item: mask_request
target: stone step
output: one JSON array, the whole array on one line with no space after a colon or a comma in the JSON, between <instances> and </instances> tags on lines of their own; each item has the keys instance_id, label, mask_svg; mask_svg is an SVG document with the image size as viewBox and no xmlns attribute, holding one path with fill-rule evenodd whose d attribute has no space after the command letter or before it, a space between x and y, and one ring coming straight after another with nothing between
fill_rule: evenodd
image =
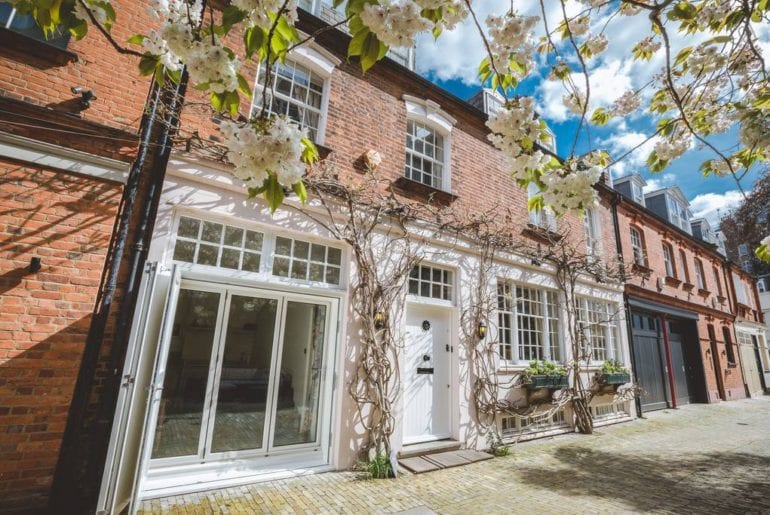
<instances>
[{"instance_id":1,"label":"stone step","mask_svg":"<svg viewBox=\"0 0 770 515\"><path fill-rule=\"evenodd\" d=\"M463 444L456 440L446 439L448 440L440 440L408 445L404 446L398 453L398 458L408 458L443 452L459 450Z\"/></svg>"}]
</instances>

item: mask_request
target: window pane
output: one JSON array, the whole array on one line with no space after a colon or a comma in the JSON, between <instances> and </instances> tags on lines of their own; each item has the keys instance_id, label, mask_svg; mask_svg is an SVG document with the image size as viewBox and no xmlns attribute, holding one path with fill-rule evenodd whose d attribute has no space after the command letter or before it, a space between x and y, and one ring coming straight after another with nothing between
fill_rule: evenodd
<instances>
[{"instance_id":1,"label":"window pane","mask_svg":"<svg viewBox=\"0 0 770 515\"><path fill-rule=\"evenodd\" d=\"M263 237L262 233L251 231L246 231L245 249L260 251L262 250L262 245Z\"/></svg>"},{"instance_id":2,"label":"window pane","mask_svg":"<svg viewBox=\"0 0 770 515\"><path fill-rule=\"evenodd\" d=\"M216 243L220 243L221 239L222 232L223 226L222 224L205 221L204 220L203 227L201 236L201 240Z\"/></svg>"},{"instance_id":3,"label":"window pane","mask_svg":"<svg viewBox=\"0 0 770 515\"><path fill-rule=\"evenodd\" d=\"M326 273L326 283L338 285L340 282L340 269L333 267L328 267Z\"/></svg>"},{"instance_id":4,"label":"window pane","mask_svg":"<svg viewBox=\"0 0 770 515\"><path fill-rule=\"evenodd\" d=\"M240 250L228 249L226 248L222 250L222 255L220 265L221 267L233 269L238 269L241 251Z\"/></svg>"},{"instance_id":5,"label":"window pane","mask_svg":"<svg viewBox=\"0 0 770 515\"><path fill-rule=\"evenodd\" d=\"M244 252L243 257L242 270L245 271L255 272L259 272L260 264L260 255L250 252Z\"/></svg>"},{"instance_id":6,"label":"window pane","mask_svg":"<svg viewBox=\"0 0 770 515\"><path fill-rule=\"evenodd\" d=\"M324 282L324 266L319 264L311 263L310 267L309 280L319 282Z\"/></svg>"},{"instance_id":7,"label":"window pane","mask_svg":"<svg viewBox=\"0 0 770 515\"><path fill-rule=\"evenodd\" d=\"M296 279L300 279L304 280L307 279L307 267L308 263L305 261L299 261L295 260L292 264L291 273L291 277Z\"/></svg>"},{"instance_id":8,"label":"window pane","mask_svg":"<svg viewBox=\"0 0 770 515\"><path fill-rule=\"evenodd\" d=\"M309 255L309 243L295 239L294 244L294 258L297 258L307 260Z\"/></svg>"},{"instance_id":9,"label":"window pane","mask_svg":"<svg viewBox=\"0 0 770 515\"><path fill-rule=\"evenodd\" d=\"M204 265L217 266L218 251L218 247L210 245L201 244L199 249L197 263Z\"/></svg>"},{"instance_id":10,"label":"window pane","mask_svg":"<svg viewBox=\"0 0 770 515\"><path fill-rule=\"evenodd\" d=\"M277 313L277 300L234 295L231 301L216 408L211 448L213 452L219 452L262 448L275 325Z\"/></svg>"},{"instance_id":11,"label":"window pane","mask_svg":"<svg viewBox=\"0 0 770 515\"><path fill-rule=\"evenodd\" d=\"M199 233L200 221L195 219L184 217L180 217L180 219L177 234L179 236L197 239Z\"/></svg>"},{"instance_id":12,"label":"window pane","mask_svg":"<svg viewBox=\"0 0 770 515\"><path fill-rule=\"evenodd\" d=\"M225 230L225 235L224 244L227 245L236 247L241 248L243 243L243 229L227 226Z\"/></svg>"},{"instance_id":13,"label":"window pane","mask_svg":"<svg viewBox=\"0 0 770 515\"><path fill-rule=\"evenodd\" d=\"M288 277L289 273L289 259L282 257L275 257L273 265L273 275L284 277Z\"/></svg>"},{"instance_id":14,"label":"window pane","mask_svg":"<svg viewBox=\"0 0 770 515\"><path fill-rule=\"evenodd\" d=\"M291 256L291 246L292 240L286 238L280 237L276 237L276 244L275 253L279 255L287 256Z\"/></svg>"},{"instance_id":15,"label":"window pane","mask_svg":"<svg viewBox=\"0 0 770 515\"><path fill-rule=\"evenodd\" d=\"M341 250L333 247L328 247L328 261L330 264L339 265L341 264Z\"/></svg>"},{"instance_id":16,"label":"window pane","mask_svg":"<svg viewBox=\"0 0 770 515\"><path fill-rule=\"evenodd\" d=\"M196 244L193 242L181 241L177 241L174 250L173 260L187 262L192 263L194 260L194 256Z\"/></svg>"}]
</instances>

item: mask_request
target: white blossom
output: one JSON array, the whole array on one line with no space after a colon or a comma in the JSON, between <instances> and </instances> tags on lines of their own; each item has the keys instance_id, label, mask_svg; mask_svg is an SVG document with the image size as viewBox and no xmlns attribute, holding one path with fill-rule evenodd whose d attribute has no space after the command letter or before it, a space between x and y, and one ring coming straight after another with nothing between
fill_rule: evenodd
<instances>
[{"instance_id":1,"label":"white blossom","mask_svg":"<svg viewBox=\"0 0 770 515\"><path fill-rule=\"evenodd\" d=\"M110 0L82 0L84 2L76 1L74 5L73 13L75 17L83 21L90 23L91 19L88 13L89 11L94 17L99 25L104 26L108 20L107 12L104 7L105 6L110 4Z\"/></svg>"},{"instance_id":2,"label":"white blossom","mask_svg":"<svg viewBox=\"0 0 770 515\"><path fill-rule=\"evenodd\" d=\"M629 114L639 108L642 102L640 95L633 91L627 91L614 101L610 109L612 114L618 116L624 116Z\"/></svg>"},{"instance_id":3,"label":"white blossom","mask_svg":"<svg viewBox=\"0 0 770 515\"><path fill-rule=\"evenodd\" d=\"M608 41L607 37L603 34L599 34L590 36L586 41L586 45L588 49L592 55L597 55L605 51L608 45Z\"/></svg>"},{"instance_id":4,"label":"white blossom","mask_svg":"<svg viewBox=\"0 0 770 515\"><path fill-rule=\"evenodd\" d=\"M432 25L429 21L421 16L421 8L414 0L404 0L397 4L394 0L383 0L381 4L365 4L360 14L360 19L377 37L380 41L391 47L412 47L415 43L414 37L419 33L430 29Z\"/></svg>"},{"instance_id":5,"label":"white blossom","mask_svg":"<svg viewBox=\"0 0 770 515\"><path fill-rule=\"evenodd\" d=\"M582 93L578 91L577 93L571 93L563 96L562 99L564 105L573 113L579 116L582 116L584 111L584 106L586 105L586 101L585 97Z\"/></svg>"},{"instance_id":6,"label":"white blossom","mask_svg":"<svg viewBox=\"0 0 770 515\"><path fill-rule=\"evenodd\" d=\"M691 147L691 135L683 133L679 133L671 136L671 137L658 141L654 146L654 150L660 160L665 161L670 161L684 154Z\"/></svg>"},{"instance_id":7,"label":"white blossom","mask_svg":"<svg viewBox=\"0 0 770 515\"><path fill-rule=\"evenodd\" d=\"M641 7L636 6L622 1L619 12L623 15L628 16L633 16L637 14L641 11Z\"/></svg>"},{"instance_id":8,"label":"white blossom","mask_svg":"<svg viewBox=\"0 0 770 515\"><path fill-rule=\"evenodd\" d=\"M266 30L270 29L274 21L269 17L269 13L277 13L284 4L284 0L231 0L231 4L241 10L247 13L247 26L258 26ZM295 24L298 19L297 6L296 0L289 0L286 4L282 15L290 25Z\"/></svg>"},{"instance_id":9,"label":"white blossom","mask_svg":"<svg viewBox=\"0 0 770 515\"><path fill-rule=\"evenodd\" d=\"M650 36L643 39L636 45L638 49L644 52L654 52L661 48L662 44L658 41L654 39Z\"/></svg>"},{"instance_id":10,"label":"white blossom","mask_svg":"<svg viewBox=\"0 0 770 515\"><path fill-rule=\"evenodd\" d=\"M495 69L500 73L511 74L520 80L533 66L534 47L532 30L539 20L537 16L521 16L514 12L501 16L488 16L486 21L489 31L489 44ZM511 61L515 62L519 66L511 66Z\"/></svg>"},{"instance_id":11,"label":"white blossom","mask_svg":"<svg viewBox=\"0 0 770 515\"><path fill-rule=\"evenodd\" d=\"M545 172L541 178L546 187L542 194L544 204L558 214L580 211L595 204L598 197L593 187L600 178L603 170L600 166L590 166L586 163L570 160L561 168L552 169Z\"/></svg>"},{"instance_id":12,"label":"white blossom","mask_svg":"<svg viewBox=\"0 0 770 515\"><path fill-rule=\"evenodd\" d=\"M574 36L581 36L587 33L589 29L590 22L590 18L587 16L580 16L582 17L575 18L568 21L568 28L570 33Z\"/></svg>"},{"instance_id":13,"label":"white blossom","mask_svg":"<svg viewBox=\"0 0 770 515\"><path fill-rule=\"evenodd\" d=\"M279 183L283 186L289 187L301 180L305 172L305 166L301 160L303 149L302 139L307 137L307 129L300 129L296 123L284 117L275 117L270 120L266 128L260 129L251 124L240 124L230 121L225 121L220 125L228 151L227 157L234 167L233 174L240 179L250 188L260 188L271 173L275 175Z\"/></svg>"},{"instance_id":14,"label":"white blossom","mask_svg":"<svg viewBox=\"0 0 770 515\"><path fill-rule=\"evenodd\" d=\"M526 180L528 171L541 169L550 161L550 157L541 151L525 148L522 141L537 142L541 139L542 128L535 116L534 101L531 97L523 97L511 101L491 116L486 123L492 132L488 137L494 146L503 152L508 166L514 178Z\"/></svg>"}]
</instances>

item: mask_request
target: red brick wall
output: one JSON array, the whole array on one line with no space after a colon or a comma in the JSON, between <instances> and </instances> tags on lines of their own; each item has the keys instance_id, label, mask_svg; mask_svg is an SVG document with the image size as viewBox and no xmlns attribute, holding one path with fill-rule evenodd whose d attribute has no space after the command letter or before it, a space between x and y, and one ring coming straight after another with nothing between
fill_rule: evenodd
<instances>
[{"instance_id":1,"label":"red brick wall","mask_svg":"<svg viewBox=\"0 0 770 515\"><path fill-rule=\"evenodd\" d=\"M33 506L45 502L56 462L80 360L121 190L120 185L90 178L0 160L0 360L0 507ZM41 257L42 269L36 273L29 273L28 268L32 256Z\"/></svg>"},{"instance_id":2,"label":"red brick wall","mask_svg":"<svg viewBox=\"0 0 770 515\"><path fill-rule=\"evenodd\" d=\"M721 327L726 327L731 334L731 346L737 357L738 351L733 329L733 306L724 277L722 259L718 254L704 249L674 229L626 205L628 201L624 199L618 210L619 228L625 263L630 266L633 262L633 257L630 234L631 226L635 227L642 235L646 252L646 267L650 270L637 270L627 280L626 291L630 294L644 297L657 302L696 312L700 316L697 324L709 401L714 402L719 400L717 375L721 375L727 400L745 397L739 364L728 364L726 344ZM664 242L672 246L674 257L675 280L668 279L662 249ZM695 259L699 259L703 265L706 290L700 291L696 284ZM717 344L717 358L719 365L715 367L707 328L709 324L713 325ZM680 250L684 250L690 284L694 285L691 289L686 286L688 279L681 276ZM718 272L722 295L719 295L714 269Z\"/></svg>"}]
</instances>

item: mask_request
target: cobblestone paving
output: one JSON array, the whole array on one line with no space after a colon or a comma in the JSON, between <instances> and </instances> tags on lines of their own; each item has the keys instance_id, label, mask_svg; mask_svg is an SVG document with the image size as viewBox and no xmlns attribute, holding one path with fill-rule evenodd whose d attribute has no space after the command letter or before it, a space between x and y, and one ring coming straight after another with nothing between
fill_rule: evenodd
<instances>
[{"instance_id":1,"label":"cobblestone paving","mask_svg":"<svg viewBox=\"0 0 770 515\"><path fill-rule=\"evenodd\" d=\"M514 446L509 456L456 468L390 480L370 481L350 472L329 473L146 501L142 507L145 513L390 513L402 511L473 514L512 513L616 513L620 512L723 513L770 512L770 397L711 405L693 405L649 414L647 419L598 428L593 436L569 434Z\"/></svg>"}]
</instances>

